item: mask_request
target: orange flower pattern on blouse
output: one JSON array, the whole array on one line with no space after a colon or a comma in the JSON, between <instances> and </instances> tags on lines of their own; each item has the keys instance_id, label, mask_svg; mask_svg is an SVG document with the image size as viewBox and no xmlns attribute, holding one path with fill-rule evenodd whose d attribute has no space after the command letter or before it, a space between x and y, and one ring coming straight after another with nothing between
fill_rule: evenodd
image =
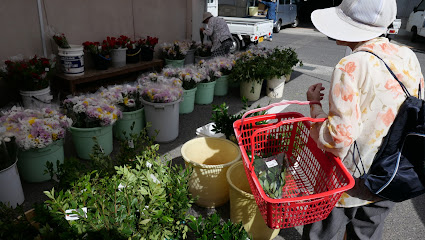
<instances>
[{"instance_id":1,"label":"orange flower pattern on blouse","mask_svg":"<svg viewBox=\"0 0 425 240\"><path fill-rule=\"evenodd\" d=\"M352 140L352 136L351 132L352 126L343 124L340 124L336 126L336 130L338 134L333 136L334 140L336 144L343 143L344 146L346 147L350 146L353 141Z\"/></svg>"},{"instance_id":2,"label":"orange flower pattern on blouse","mask_svg":"<svg viewBox=\"0 0 425 240\"><path fill-rule=\"evenodd\" d=\"M417 92L421 83L423 94L424 81L419 62L413 52L406 47L402 47L389 42L387 38L376 38L369 41L359 44L352 53L339 61L334 70L329 90L329 113L325 113L317 104L311 108L311 117L328 119L322 123L314 123L310 133L320 148L332 153L340 158L349 172L357 178L360 174L356 167L362 168L357 153L353 162L352 155L352 143L356 140L366 173L372 164L373 159L396 116L399 108L405 99L405 95L399 84L381 61L373 55L363 51L371 51L382 58L406 87L411 94ZM371 202L366 199L361 199L351 195L348 190L336 206L343 207L352 207L361 206Z\"/></svg>"},{"instance_id":3,"label":"orange flower pattern on blouse","mask_svg":"<svg viewBox=\"0 0 425 240\"><path fill-rule=\"evenodd\" d=\"M403 90L401 89L400 85L396 80L392 78L393 79L388 80L385 85L385 88L389 90L392 94L394 99L396 99L399 95L404 94ZM401 81L402 81L402 76L398 76L401 74L397 74L397 78Z\"/></svg>"},{"instance_id":4,"label":"orange flower pattern on blouse","mask_svg":"<svg viewBox=\"0 0 425 240\"><path fill-rule=\"evenodd\" d=\"M342 85L338 83L339 84L336 84L333 90L334 91L334 95L338 97L341 97L344 101L348 101L352 102L353 100L354 92L352 88L350 86Z\"/></svg>"},{"instance_id":5,"label":"orange flower pattern on blouse","mask_svg":"<svg viewBox=\"0 0 425 240\"><path fill-rule=\"evenodd\" d=\"M352 78L353 78L353 75L352 75L356 68L356 66L354 62L348 62L347 65L346 63L344 68L340 68L340 70L346 73Z\"/></svg>"},{"instance_id":6,"label":"orange flower pattern on blouse","mask_svg":"<svg viewBox=\"0 0 425 240\"><path fill-rule=\"evenodd\" d=\"M391 108L386 111L388 112L378 114L378 115L381 120L385 125L385 126L389 127L391 125L395 118L395 115Z\"/></svg>"}]
</instances>

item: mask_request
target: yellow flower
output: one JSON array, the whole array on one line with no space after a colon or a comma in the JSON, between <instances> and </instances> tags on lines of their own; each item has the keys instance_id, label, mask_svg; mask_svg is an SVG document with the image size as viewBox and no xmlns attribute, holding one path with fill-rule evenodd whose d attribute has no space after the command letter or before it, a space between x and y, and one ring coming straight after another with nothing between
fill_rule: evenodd
<instances>
[{"instance_id":1,"label":"yellow flower","mask_svg":"<svg viewBox=\"0 0 425 240\"><path fill-rule=\"evenodd\" d=\"M124 105L127 105L128 103L128 97L125 97L124 100Z\"/></svg>"},{"instance_id":2,"label":"yellow flower","mask_svg":"<svg viewBox=\"0 0 425 240\"><path fill-rule=\"evenodd\" d=\"M53 135L52 133L52 137L53 141L57 140L58 135L54 133Z\"/></svg>"},{"instance_id":3,"label":"yellow flower","mask_svg":"<svg viewBox=\"0 0 425 240\"><path fill-rule=\"evenodd\" d=\"M32 139L33 137L31 133L30 135L29 133L28 138Z\"/></svg>"},{"instance_id":4,"label":"yellow flower","mask_svg":"<svg viewBox=\"0 0 425 240\"><path fill-rule=\"evenodd\" d=\"M33 116L28 122L31 124L29 125L33 125L35 121L35 119Z\"/></svg>"},{"instance_id":5,"label":"yellow flower","mask_svg":"<svg viewBox=\"0 0 425 240\"><path fill-rule=\"evenodd\" d=\"M88 106L88 101L84 101L83 104L87 106Z\"/></svg>"},{"instance_id":6,"label":"yellow flower","mask_svg":"<svg viewBox=\"0 0 425 240\"><path fill-rule=\"evenodd\" d=\"M104 111L100 108L97 108L97 110L100 114L101 113Z\"/></svg>"},{"instance_id":7,"label":"yellow flower","mask_svg":"<svg viewBox=\"0 0 425 240\"><path fill-rule=\"evenodd\" d=\"M115 114L113 114L113 119L116 120L117 119L117 115Z\"/></svg>"}]
</instances>

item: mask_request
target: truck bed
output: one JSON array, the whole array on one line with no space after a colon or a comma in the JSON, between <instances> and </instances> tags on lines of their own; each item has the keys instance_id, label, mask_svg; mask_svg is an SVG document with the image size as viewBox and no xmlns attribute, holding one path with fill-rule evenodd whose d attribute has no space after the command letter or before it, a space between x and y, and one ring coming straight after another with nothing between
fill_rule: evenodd
<instances>
[{"instance_id":1,"label":"truck bed","mask_svg":"<svg viewBox=\"0 0 425 240\"><path fill-rule=\"evenodd\" d=\"M248 35L252 40L257 39L262 36L268 36L272 33L273 29L273 21L263 18L253 18L249 17L245 18L237 17L221 17L225 20L229 27L230 33L238 35Z\"/></svg>"}]
</instances>

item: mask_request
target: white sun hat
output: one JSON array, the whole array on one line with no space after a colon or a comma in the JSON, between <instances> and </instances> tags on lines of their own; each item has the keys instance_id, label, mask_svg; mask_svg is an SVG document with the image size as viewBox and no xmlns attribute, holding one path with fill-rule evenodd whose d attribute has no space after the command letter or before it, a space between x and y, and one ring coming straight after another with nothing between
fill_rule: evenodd
<instances>
[{"instance_id":1,"label":"white sun hat","mask_svg":"<svg viewBox=\"0 0 425 240\"><path fill-rule=\"evenodd\" d=\"M396 0L343 0L339 6L335 7L317 10L313 11L311 15L311 19L315 27L321 32L331 38L338 40L350 42L357 42L369 40L377 37L386 32L387 28L396 18L397 9Z\"/></svg>"}]
</instances>

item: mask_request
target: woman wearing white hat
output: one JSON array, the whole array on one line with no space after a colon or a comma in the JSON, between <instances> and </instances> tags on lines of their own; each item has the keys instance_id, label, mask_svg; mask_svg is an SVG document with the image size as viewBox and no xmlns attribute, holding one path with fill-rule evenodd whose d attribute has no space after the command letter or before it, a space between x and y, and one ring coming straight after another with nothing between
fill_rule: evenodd
<instances>
[{"instance_id":1,"label":"woman wearing white hat","mask_svg":"<svg viewBox=\"0 0 425 240\"><path fill-rule=\"evenodd\" d=\"M355 187L343 194L337 205L326 220L304 226L303 239L336 239L340 230L346 229L347 239L381 239L384 220L394 205L391 201L381 199L370 193L359 177L368 171L384 137L387 133L405 97L403 90L385 66L383 62L370 52L375 54L384 60L412 95L418 95L418 90L424 86L420 65L416 56L410 49L390 43L386 38L380 37L394 20L397 12L396 0L345 0L337 7L317 10L312 13L311 18L314 25L319 31L331 38L336 39L336 44L351 47L353 53L341 59L334 69L329 94L329 114L325 113L320 105L312 105L310 111L312 117L321 118L327 118L326 122L312 125L311 135L319 147L338 156L356 180ZM323 99L323 88L320 83L311 86L307 92L307 100L312 101L319 101ZM353 155L353 144L355 140L360 152ZM363 165L359 159L360 154Z\"/></svg>"}]
</instances>

